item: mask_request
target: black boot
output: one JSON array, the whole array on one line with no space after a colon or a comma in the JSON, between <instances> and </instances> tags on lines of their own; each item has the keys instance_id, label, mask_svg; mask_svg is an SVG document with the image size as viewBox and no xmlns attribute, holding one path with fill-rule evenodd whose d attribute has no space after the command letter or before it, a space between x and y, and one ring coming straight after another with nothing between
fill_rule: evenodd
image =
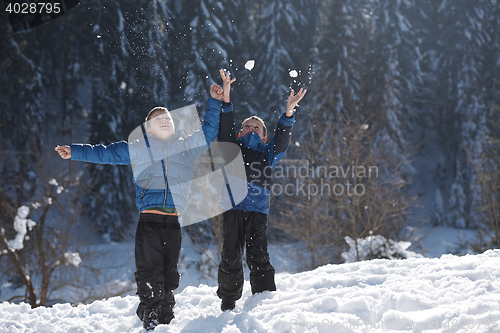
<instances>
[{"instance_id":1,"label":"black boot","mask_svg":"<svg viewBox=\"0 0 500 333\"><path fill-rule=\"evenodd\" d=\"M223 300L221 304L221 309L223 312L226 311L230 311L234 309L235 307L235 301L233 301Z\"/></svg>"},{"instance_id":2,"label":"black boot","mask_svg":"<svg viewBox=\"0 0 500 333\"><path fill-rule=\"evenodd\" d=\"M142 314L141 319L143 323L143 327L148 331L153 331L158 324L160 324L157 311L155 310L144 310L143 315Z\"/></svg>"},{"instance_id":3,"label":"black boot","mask_svg":"<svg viewBox=\"0 0 500 333\"><path fill-rule=\"evenodd\" d=\"M171 321L175 318L172 306L166 306L162 308L161 308L159 312L159 324L170 324Z\"/></svg>"}]
</instances>

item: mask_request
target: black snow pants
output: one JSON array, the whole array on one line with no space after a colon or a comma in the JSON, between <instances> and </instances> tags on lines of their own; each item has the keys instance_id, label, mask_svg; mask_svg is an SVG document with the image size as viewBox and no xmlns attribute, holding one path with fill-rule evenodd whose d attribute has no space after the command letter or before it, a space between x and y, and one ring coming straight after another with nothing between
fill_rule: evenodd
<instances>
[{"instance_id":1,"label":"black snow pants","mask_svg":"<svg viewBox=\"0 0 500 333\"><path fill-rule=\"evenodd\" d=\"M242 259L245 244L246 242L246 249L247 263L250 270L250 279L251 289L253 294L265 291L275 291L276 287L274 279L275 271L274 267L270 264L270 260L267 248L267 215L257 212L249 212L241 210L230 210L223 213L223 246L221 256L221 260L218 271L218 287L217 294L222 300L235 301L241 298L243 289L244 275Z\"/></svg>"},{"instance_id":2,"label":"black snow pants","mask_svg":"<svg viewBox=\"0 0 500 333\"><path fill-rule=\"evenodd\" d=\"M175 303L173 292L179 285L179 274L177 268L180 253L181 243L181 233L179 221L177 216L162 215L151 213L141 213L137 228L135 242L135 254L136 268L135 277L137 285L137 293L140 299L140 303L136 312L141 320L146 316L150 315L152 311L156 312L161 324L162 318L166 318L172 314Z\"/></svg>"}]
</instances>

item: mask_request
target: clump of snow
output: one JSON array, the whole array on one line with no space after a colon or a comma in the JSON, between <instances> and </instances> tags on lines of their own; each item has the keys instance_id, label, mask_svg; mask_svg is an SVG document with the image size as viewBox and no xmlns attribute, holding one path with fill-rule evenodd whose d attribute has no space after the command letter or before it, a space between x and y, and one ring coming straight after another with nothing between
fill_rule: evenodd
<instances>
[{"instance_id":1,"label":"clump of snow","mask_svg":"<svg viewBox=\"0 0 500 333\"><path fill-rule=\"evenodd\" d=\"M294 274L276 274L277 291L252 295L248 281L244 283L242 298L236 302L236 309L230 312L220 312L220 299L216 295L217 288L204 285L187 287L176 294L175 319L168 325L160 325L153 331L157 333L174 332L271 332L275 333L302 332L335 332L354 333L377 332L427 332L432 333L459 332L487 333L500 331L500 250L490 250L482 254L462 256L444 255L440 259L416 258L395 261L384 259L337 265L326 265L311 271ZM14 304L6 302L0 304L0 332L144 332L141 322L135 313L139 301L138 296L112 297L112 298L74 307L68 304L57 304L50 308L42 307L33 309L27 304Z\"/></svg>"},{"instance_id":2,"label":"clump of snow","mask_svg":"<svg viewBox=\"0 0 500 333\"><path fill-rule=\"evenodd\" d=\"M14 221L14 229L17 233L14 239L7 242L9 249L13 251L23 249L24 245L24 239L28 236L26 236L28 229L31 230L36 224L35 222L27 218L30 212L30 208L27 206L22 206L18 208L18 211Z\"/></svg>"},{"instance_id":3,"label":"clump of snow","mask_svg":"<svg viewBox=\"0 0 500 333\"><path fill-rule=\"evenodd\" d=\"M64 189L65 188L61 186L60 187L58 183L55 179L51 179L48 183L58 188L56 190L57 194L63 193L62 192Z\"/></svg>"},{"instance_id":4,"label":"clump of snow","mask_svg":"<svg viewBox=\"0 0 500 333\"><path fill-rule=\"evenodd\" d=\"M64 253L64 256L66 265L73 265L77 267L81 264L82 261L79 255L79 253L74 253L67 251L69 252Z\"/></svg>"},{"instance_id":5,"label":"clump of snow","mask_svg":"<svg viewBox=\"0 0 500 333\"><path fill-rule=\"evenodd\" d=\"M249 60L245 63L244 67L246 67L244 68L250 71L254 68L255 62L254 60Z\"/></svg>"},{"instance_id":6,"label":"clump of snow","mask_svg":"<svg viewBox=\"0 0 500 333\"><path fill-rule=\"evenodd\" d=\"M290 77L296 77L298 76L298 72L295 70L291 70L289 73Z\"/></svg>"},{"instance_id":7,"label":"clump of snow","mask_svg":"<svg viewBox=\"0 0 500 333\"><path fill-rule=\"evenodd\" d=\"M362 261L372 259L395 259L418 258L424 257L422 255L408 250L412 243L403 241L397 242L390 239L388 240L384 237L380 235L375 235L373 236L369 236L363 239L357 239L357 247L355 241L346 235L345 240L350 247L348 251L341 254L342 257L346 263L356 262L359 254L359 261Z\"/></svg>"}]
</instances>

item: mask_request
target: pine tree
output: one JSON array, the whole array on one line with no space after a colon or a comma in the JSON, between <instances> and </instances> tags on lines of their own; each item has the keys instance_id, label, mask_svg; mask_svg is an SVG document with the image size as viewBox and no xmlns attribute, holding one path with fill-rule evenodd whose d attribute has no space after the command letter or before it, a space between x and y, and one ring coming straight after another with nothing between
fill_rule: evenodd
<instances>
[{"instance_id":1,"label":"pine tree","mask_svg":"<svg viewBox=\"0 0 500 333\"><path fill-rule=\"evenodd\" d=\"M316 32L307 30L313 17L306 17L302 10L315 2L301 1L268 0L261 3L256 21L257 29L256 33L255 70L257 76L254 82L257 88L260 109L258 115L267 121L276 117L270 117L272 110L279 116L283 111L286 99L292 85L295 90L304 82L294 82L295 73L291 70L297 71L297 75L307 71L308 56L304 57L310 50Z\"/></svg>"},{"instance_id":2,"label":"pine tree","mask_svg":"<svg viewBox=\"0 0 500 333\"><path fill-rule=\"evenodd\" d=\"M233 110L238 120L242 120L250 115L259 112L260 108L257 96L258 92L258 88L255 83L255 71L245 68L248 61L255 61L255 54L254 54L256 39L255 15L258 10L258 3L251 0L237 0L224 3L224 15L222 18L223 28L227 36L225 46L228 56L228 62L226 67L237 80L232 85L231 101L233 104Z\"/></svg>"},{"instance_id":3,"label":"pine tree","mask_svg":"<svg viewBox=\"0 0 500 333\"><path fill-rule=\"evenodd\" d=\"M194 16L189 25L189 44L192 56L187 66L188 71L186 85L184 90L185 98L188 103L195 103L200 109L204 109L208 95L208 90L211 84L215 82L220 82L219 69L226 68L229 62L228 58L228 54L225 47L230 41L225 33L224 26L222 20L224 8L220 2L209 0L201 0L194 5Z\"/></svg>"},{"instance_id":4,"label":"pine tree","mask_svg":"<svg viewBox=\"0 0 500 333\"><path fill-rule=\"evenodd\" d=\"M352 185L366 186L366 194L358 197L344 193L340 195L326 195L306 200L300 197L287 217L293 220L295 215L303 221L318 220L329 225L319 228L321 234L315 234L313 243L318 242L325 244L330 260L339 260L339 246L346 234L354 239L374 234L382 234L389 238L398 238L406 220L410 200L405 193L405 186L409 183L413 170L407 159L408 144L405 134L407 124L405 120L413 111L409 108L411 95L420 76L417 65L418 55L414 46L415 39L410 14L413 9L412 3L400 1L326 1L321 9L322 21L318 46L318 62L313 76L308 115L307 131L300 138L300 148L313 167L332 166L369 167L378 166L378 177L349 179ZM315 262L325 255L317 245L311 244L311 251L318 255ZM311 178L305 181L321 187L323 183ZM312 238L308 232L315 233L310 229L301 233ZM326 177L322 181L332 181Z\"/></svg>"},{"instance_id":5,"label":"pine tree","mask_svg":"<svg viewBox=\"0 0 500 333\"><path fill-rule=\"evenodd\" d=\"M491 1L455 1L451 2L431 1L427 8L432 11L428 14L432 28L428 32L429 43L428 72L429 81L434 88L430 94L435 125L441 138L445 158L438 173L443 176L438 180L441 189L446 188L445 197L447 221L449 225L463 228L473 226L472 212L477 204L477 194L473 184L475 176L468 160L470 150L480 152L483 138L486 130L485 117L487 105L485 99L485 83L483 79L491 69L484 67L484 46L490 43L491 38L485 28L485 20Z\"/></svg>"},{"instance_id":6,"label":"pine tree","mask_svg":"<svg viewBox=\"0 0 500 333\"><path fill-rule=\"evenodd\" d=\"M40 135L44 126L45 117L42 106L43 96L42 69L32 47L37 39L35 35L23 32L14 35L6 18L3 15L0 19L0 46L2 50L0 57L0 134L1 174L0 179L2 183L0 214L0 218L12 218L15 214L14 210L35 194L38 185L37 174L34 164L42 158L40 154L42 142Z\"/></svg>"}]
</instances>

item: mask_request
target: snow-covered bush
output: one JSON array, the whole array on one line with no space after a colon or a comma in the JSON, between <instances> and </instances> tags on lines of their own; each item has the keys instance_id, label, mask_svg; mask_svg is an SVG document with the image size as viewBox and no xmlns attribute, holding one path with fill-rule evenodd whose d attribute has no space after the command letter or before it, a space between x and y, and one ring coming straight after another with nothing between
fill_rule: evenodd
<instances>
[{"instance_id":1,"label":"snow-covered bush","mask_svg":"<svg viewBox=\"0 0 500 333\"><path fill-rule=\"evenodd\" d=\"M349 246L349 250L341 255L345 263L375 259L392 259L420 258L424 257L420 254L407 250L411 246L410 242L401 241L397 242L379 235L375 235L373 236L369 236L365 238L359 238L355 241L347 235L344 239Z\"/></svg>"},{"instance_id":2,"label":"snow-covered bush","mask_svg":"<svg viewBox=\"0 0 500 333\"><path fill-rule=\"evenodd\" d=\"M109 258L106 249L94 248L88 245L92 240L79 224L77 206L67 210L68 202L74 202L74 197L71 192L75 185L71 183L61 185L54 179L49 177L40 181L40 189L30 203L11 210L18 213L0 222L0 282L1 302L6 300L12 302L25 301L33 307L44 306L51 303L62 295L69 295L66 301L77 302L84 302L129 292L135 287L126 282L122 285L113 284L108 286L103 283L117 277L117 269L126 262L126 258L114 258L111 253ZM99 288L94 288L95 284L99 284Z\"/></svg>"},{"instance_id":3,"label":"snow-covered bush","mask_svg":"<svg viewBox=\"0 0 500 333\"><path fill-rule=\"evenodd\" d=\"M18 208L18 212L14 220L13 228L17 233L15 238L6 242L8 246L9 250L13 251L22 249L24 246L24 240L30 237L26 235L29 228L30 232L36 224L35 222L27 218L30 212L30 208L27 206L22 206Z\"/></svg>"}]
</instances>

